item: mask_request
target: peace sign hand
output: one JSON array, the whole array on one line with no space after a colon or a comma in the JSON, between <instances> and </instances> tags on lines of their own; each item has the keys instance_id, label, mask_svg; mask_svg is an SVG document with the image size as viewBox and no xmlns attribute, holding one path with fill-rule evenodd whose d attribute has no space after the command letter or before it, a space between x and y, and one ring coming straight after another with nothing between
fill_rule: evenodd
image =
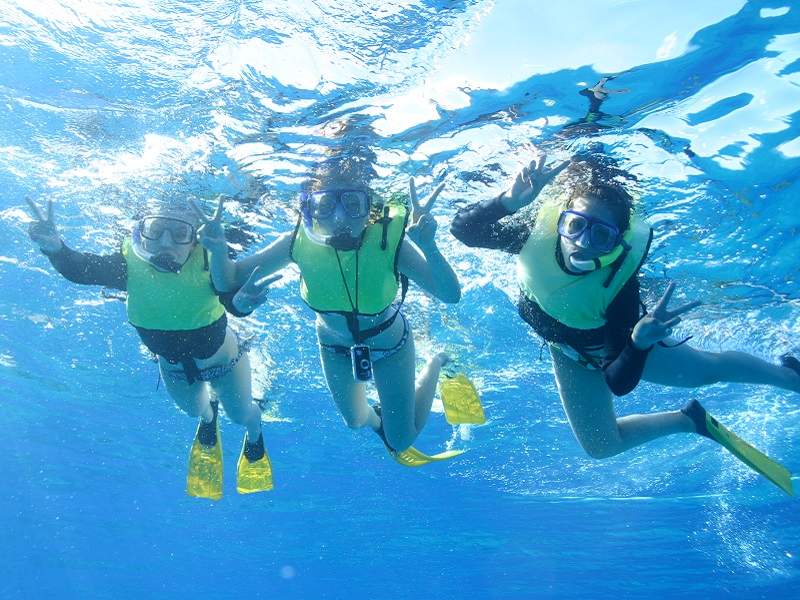
<instances>
[{"instance_id":1,"label":"peace sign hand","mask_svg":"<svg viewBox=\"0 0 800 600\"><path fill-rule=\"evenodd\" d=\"M26 201L30 208L31 214L35 220L29 224L29 236L33 242L37 244L42 252L49 254L56 253L62 248L63 244L54 222L54 218L52 200L48 200L46 217L33 201L26 197Z\"/></svg>"},{"instance_id":2,"label":"peace sign hand","mask_svg":"<svg viewBox=\"0 0 800 600\"><path fill-rule=\"evenodd\" d=\"M440 183L431 195L427 202L423 205L418 199L414 179L410 177L409 184L409 193L412 205L412 216L411 221L412 225L416 224L422 217L430 213L439 195L445 186L444 182Z\"/></svg>"},{"instance_id":3,"label":"peace sign hand","mask_svg":"<svg viewBox=\"0 0 800 600\"><path fill-rule=\"evenodd\" d=\"M634 346L641 350L648 349L656 343L670 336L674 327L682 321L679 316L703 304L699 301L693 301L674 310L668 310L667 306L677 285L671 281L664 294L654 307L653 311L640 319L634 328L631 337Z\"/></svg>"},{"instance_id":4,"label":"peace sign hand","mask_svg":"<svg viewBox=\"0 0 800 600\"><path fill-rule=\"evenodd\" d=\"M212 220L209 220L201 208L194 199L190 200L191 206L203 224L198 230L199 240L203 247L213 253L217 252L223 254L227 253L227 242L225 236L224 227L222 223L222 217L224 213L224 196L218 195L218 207Z\"/></svg>"},{"instance_id":5,"label":"peace sign hand","mask_svg":"<svg viewBox=\"0 0 800 600\"><path fill-rule=\"evenodd\" d=\"M538 195L543 188L548 184L568 165L570 161L565 161L551 168L545 168L547 155L543 154L533 159L528 166L523 168L517 176L509 191L504 193L503 203L506 208L514 212L531 203Z\"/></svg>"},{"instance_id":6,"label":"peace sign hand","mask_svg":"<svg viewBox=\"0 0 800 600\"><path fill-rule=\"evenodd\" d=\"M432 209L439 195L445 186L444 182L440 183L433 192L427 202L423 205L418 199L415 184L412 177L409 182L409 190L412 206L412 213L411 224L407 229L406 235L426 254L432 249L436 249L435 236L437 229L437 223L431 212Z\"/></svg>"},{"instance_id":7,"label":"peace sign hand","mask_svg":"<svg viewBox=\"0 0 800 600\"><path fill-rule=\"evenodd\" d=\"M262 267L257 267L239 290L235 294L232 301L235 308L238 312L245 314L249 314L266 300L269 290L269 285L282 278L282 275L273 275L268 277L264 277Z\"/></svg>"}]
</instances>

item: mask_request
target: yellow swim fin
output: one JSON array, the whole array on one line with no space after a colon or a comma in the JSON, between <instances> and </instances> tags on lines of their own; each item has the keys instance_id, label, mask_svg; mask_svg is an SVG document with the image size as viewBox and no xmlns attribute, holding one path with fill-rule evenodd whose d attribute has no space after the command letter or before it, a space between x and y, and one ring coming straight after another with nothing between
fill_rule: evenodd
<instances>
[{"instance_id":1,"label":"yellow swim fin","mask_svg":"<svg viewBox=\"0 0 800 600\"><path fill-rule=\"evenodd\" d=\"M452 425L465 424L484 424L486 419L477 390L469 379L461 372L453 377L445 377L440 384L440 391L444 407L446 420Z\"/></svg>"},{"instance_id":2,"label":"yellow swim fin","mask_svg":"<svg viewBox=\"0 0 800 600\"><path fill-rule=\"evenodd\" d=\"M413 447L408 448L402 452L398 452L389 445L384 432L380 405L375 405L373 408L381 421L380 429L376 432L383 442L388 453L393 457L395 461L404 466L411 467L419 467L434 462L443 461L454 457L464 453L464 450L454 450L446 451L433 455L428 455L420 451Z\"/></svg>"},{"instance_id":3,"label":"yellow swim fin","mask_svg":"<svg viewBox=\"0 0 800 600\"><path fill-rule=\"evenodd\" d=\"M256 444L248 445L247 440L247 433L245 435L237 466L237 492L241 494L254 493L273 489L272 465L263 443L263 434Z\"/></svg>"},{"instance_id":4,"label":"yellow swim fin","mask_svg":"<svg viewBox=\"0 0 800 600\"><path fill-rule=\"evenodd\" d=\"M433 455L428 455L412 447L398 453L391 450L387 446L387 450L391 454L395 461L404 466L409 467L419 467L434 462L443 461L454 457L464 453L464 450L452 450L446 451Z\"/></svg>"},{"instance_id":5,"label":"yellow swim fin","mask_svg":"<svg viewBox=\"0 0 800 600\"><path fill-rule=\"evenodd\" d=\"M707 412L697 400L692 400L680 410L694 421L697 432L716 441L752 469L764 476L788 494L793 496L793 490L790 472L782 465L770 458L726 428Z\"/></svg>"},{"instance_id":6,"label":"yellow swim fin","mask_svg":"<svg viewBox=\"0 0 800 600\"><path fill-rule=\"evenodd\" d=\"M222 451L218 420L218 402L211 401L214 416L213 420L207 424L200 421L190 452L187 482L187 494L194 497L205 498L217 501L222 497L223 467Z\"/></svg>"}]
</instances>

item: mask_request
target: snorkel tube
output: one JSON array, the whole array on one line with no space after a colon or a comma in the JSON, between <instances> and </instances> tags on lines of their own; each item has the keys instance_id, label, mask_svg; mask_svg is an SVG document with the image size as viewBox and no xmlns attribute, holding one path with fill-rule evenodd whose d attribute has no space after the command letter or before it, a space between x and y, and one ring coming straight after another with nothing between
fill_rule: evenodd
<instances>
[{"instance_id":1,"label":"snorkel tube","mask_svg":"<svg viewBox=\"0 0 800 600\"><path fill-rule=\"evenodd\" d=\"M319 232L316 223L311 215L311 211L309 205L309 195L305 192L299 192L300 211L302 216L302 223L305 233L310 240L317 244L329 246L339 251L346 251L355 250L360 247L363 233L357 237L353 237L346 231L338 231L333 234L325 235Z\"/></svg>"}]
</instances>

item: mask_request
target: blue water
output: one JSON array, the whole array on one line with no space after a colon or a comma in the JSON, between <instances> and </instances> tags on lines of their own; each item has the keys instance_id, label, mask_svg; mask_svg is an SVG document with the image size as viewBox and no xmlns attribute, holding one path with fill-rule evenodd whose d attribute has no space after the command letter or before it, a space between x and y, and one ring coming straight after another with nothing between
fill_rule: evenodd
<instances>
[{"instance_id":1,"label":"blue water","mask_svg":"<svg viewBox=\"0 0 800 600\"><path fill-rule=\"evenodd\" d=\"M746 350L772 360L798 346L800 222L800 7L784 1L653 2L613 0L552 3L519 1L233 2L0 0L0 388L3 400L0 512L0 595L5 598L460 598L789 598L800 592L800 518L797 503L706 440L685 435L662 439L612 459L596 462L581 453L561 409L546 351L516 314L513 257L460 246L446 231L456 207L498 193L538 146L558 159L598 141L639 179L636 195L658 234L642 277L648 302L675 280L681 296L705 301L680 327L698 348ZM321 379L310 311L298 300L296 275L288 272L264 308L236 325L258 337L253 355L257 393L269 400L264 433L275 471L275 491L239 497L232 483L241 430L222 419L226 475L225 497L217 503L188 498L184 493L186 456L196 424L172 406L125 316L123 303L62 280L29 242L24 197L55 202L58 226L69 244L83 251L112 252L145 198L162 193L229 194L228 221L236 247L247 255L293 225L294 195L310 164L326 147L325 125L353 114L372 124L371 145L387 189L403 190L412 174L424 192L441 180L448 184L436 210L440 246L458 270L465 292L458 306L443 306L414 290L406 301L421 358L446 347L480 387L489 422L476 428L446 426L439 403L416 446L431 452L448 446L469 451L451 462L411 471L392 462L374 435L345 428ZM691 392L644 384L616 403L620 414L671 409L696 396L723 422L793 471L800 472L800 397L764 387L719 385ZM630 90L608 98L595 125L586 125L587 100L577 92L612 73L608 88Z\"/></svg>"}]
</instances>

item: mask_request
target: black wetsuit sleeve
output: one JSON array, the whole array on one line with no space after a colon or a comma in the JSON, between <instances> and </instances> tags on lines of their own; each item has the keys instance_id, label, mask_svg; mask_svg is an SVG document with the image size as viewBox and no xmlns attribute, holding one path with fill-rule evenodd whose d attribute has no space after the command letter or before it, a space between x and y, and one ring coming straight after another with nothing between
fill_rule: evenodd
<instances>
[{"instance_id":1,"label":"black wetsuit sleeve","mask_svg":"<svg viewBox=\"0 0 800 600\"><path fill-rule=\"evenodd\" d=\"M54 268L69 281L80 284L99 285L123 291L127 289L127 267L126 262L121 252L109 255L100 255L78 252L68 247L64 244L60 250L54 253L45 253Z\"/></svg>"},{"instance_id":2,"label":"black wetsuit sleeve","mask_svg":"<svg viewBox=\"0 0 800 600\"><path fill-rule=\"evenodd\" d=\"M224 307L227 312L237 317L245 317L251 314L253 311L243 313L237 310L233 302L233 298L238 291L238 289L226 292L219 292L214 287L214 292L218 297L220 302Z\"/></svg>"},{"instance_id":3,"label":"black wetsuit sleeve","mask_svg":"<svg viewBox=\"0 0 800 600\"><path fill-rule=\"evenodd\" d=\"M502 222L503 218L512 215L502 204L499 197L497 197L464 207L457 212L451 224L451 234L467 246L494 249L498 249L515 254L519 253L530 235L531 223L510 221Z\"/></svg>"},{"instance_id":4,"label":"black wetsuit sleeve","mask_svg":"<svg viewBox=\"0 0 800 600\"><path fill-rule=\"evenodd\" d=\"M606 359L602 365L605 381L615 396L622 396L632 391L640 381L649 350L638 350L631 341L631 333L640 317L640 293L638 277L634 275L620 291L609 306L606 317L607 321L605 331L605 351Z\"/></svg>"}]
</instances>

